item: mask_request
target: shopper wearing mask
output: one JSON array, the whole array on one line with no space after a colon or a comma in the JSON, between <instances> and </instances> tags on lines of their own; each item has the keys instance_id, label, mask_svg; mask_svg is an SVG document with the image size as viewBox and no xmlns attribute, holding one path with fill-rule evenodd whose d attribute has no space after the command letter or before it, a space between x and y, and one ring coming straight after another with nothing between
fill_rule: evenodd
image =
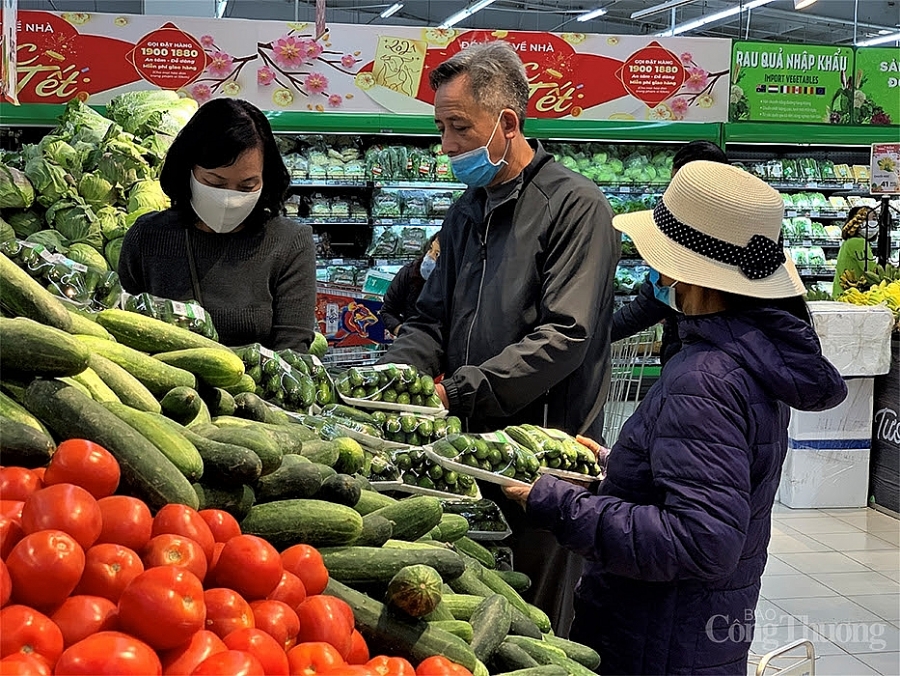
<instances>
[{"instance_id":1,"label":"shopper wearing mask","mask_svg":"<svg viewBox=\"0 0 900 676\"><path fill-rule=\"evenodd\" d=\"M125 236L118 270L124 290L133 294L145 292L175 300L195 299L209 312L223 344L234 346L258 342L271 349L291 348L305 352L313 338L315 322L315 250L310 227L282 217L284 194L290 182L268 121L261 111L243 100L221 98L203 105L179 134L167 154L160 178L162 188L172 201L171 209L140 217Z\"/></svg>"},{"instance_id":2,"label":"shopper wearing mask","mask_svg":"<svg viewBox=\"0 0 900 676\"><path fill-rule=\"evenodd\" d=\"M440 254L439 233L435 233L428 241L422 256L402 267L392 281L385 295L382 309L380 315L385 328L394 336L399 335L402 325L415 314L416 304L419 296L426 281L433 272Z\"/></svg>"},{"instance_id":3,"label":"shopper wearing mask","mask_svg":"<svg viewBox=\"0 0 900 676\"><path fill-rule=\"evenodd\" d=\"M441 231L441 256L419 299L416 316L408 321L383 361L409 363L432 375L446 375L436 390L451 413L465 419L468 431L498 430L509 424L529 422L601 438L603 409L609 385L610 349L609 335L613 298L613 279L621 242L611 225L611 208L596 184L558 164L537 142L529 142L522 132L530 92L524 67L513 47L501 40L469 47L430 71L430 83L435 92L434 117L456 178L470 187L448 212ZM535 532L516 506L497 495L513 529L512 544L517 568L532 577L531 599L551 616L557 633L567 633L574 584L580 574L581 561L559 548L548 534Z\"/></svg>"},{"instance_id":4,"label":"shopper wearing mask","mask_svg":"<svg viewBox=\"0 0 900 676\"><path fill-rule=\"evenodd\" d=\"M847 396L846 384L823 354L803 300L804 287L791 260L785 259L781 239L783 207L779 193L745 171L700 160L681 169L654 210L615 217L614 226L628 235L654 270L653 282L660 297L680 315L679 330L684 345L624 427L608 458L607 474L597 494L545 475L530 488L507 488L507 494L525 503L528 519L554 533L560 542L589 560L578 588L572 637L600 652L603 674L746 674L754 618L771 530L771 511L786 453L790 408L816 412L836 406Z\"/></svg>"},{"instance_id":5,"label":"shopper wearing mask","mask_svg":"<svg viewBox=\"0 0 900 676\"><path fill-rule=\"evenodd\" d=\"M681 342L678 336L678 313L669 308L654 292L655 287L648 278L640 287L635 299L621 307L614 313L612 321L611 340L615 342L634 335L651 327L660 322L664 322L660 353L660 361L663 366L681 349ZM727 156L721 148L709 141L698 140L690 142L681 148L673 158L672 169L672 177L687 163L698 160L728 164Z\"/></svg>"},{"instance_id":6,"label":"shopper wearing mask","mask_svg":"<svg viewBox=\"0 0 900 676\"><path fill-rule=\"evenodd\" d=\"M870 244L875 241L878 235L878 227L877 216L869 207L855 207L849 212L848 219L842 230L842 244L839 250L833 283L832 296L837 299L845 290L841 283L841 278L846 271L861 279L866 271L875 267L877 263Z\"/></svg>"}]
</instances>

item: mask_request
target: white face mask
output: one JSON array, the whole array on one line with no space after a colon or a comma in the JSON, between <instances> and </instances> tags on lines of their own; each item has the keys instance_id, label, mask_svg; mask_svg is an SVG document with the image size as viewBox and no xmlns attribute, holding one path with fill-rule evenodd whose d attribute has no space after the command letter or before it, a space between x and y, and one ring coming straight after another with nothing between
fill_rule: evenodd
<instances>
[{"instance_id":1,"label":"white face mask","mask_svg":"<svg viewBox=\"0 0 900 676\"><path fill-rule=\"evenodd\" d=\"M859 228L858 234L867 240L874 240L878 236L879 232L879 225L876 223L866 223Z\"/></svg>"},{"instance_id":2,"label":"white face mask","mask_svg":"<svg viewBox=\"0 0 900 676\"><path fill-rule=\"evenodd\" d=\"M229 233L239 226L250 214L256 206L261 195L261 188L251 192L244 192L212 187L199 182L191 170L191 205L201 221L218 234Z\"/></svg>"}]
</instances>

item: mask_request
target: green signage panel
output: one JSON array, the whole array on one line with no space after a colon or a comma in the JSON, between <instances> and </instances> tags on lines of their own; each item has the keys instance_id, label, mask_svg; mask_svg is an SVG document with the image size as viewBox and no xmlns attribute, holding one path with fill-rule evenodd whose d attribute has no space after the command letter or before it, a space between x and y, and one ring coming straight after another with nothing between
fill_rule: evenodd
<instances>
[{"instance_id":1,"label":"green signage panel","mask_svg":"<svg viewBox=\"0 0 900 676\"><path fill-rule=\"evenodd\" d=\"M861 48L856 51L856 76L853 103L855 124L883 125L900 124L900 47L872 48Z\"/></svg>"},{"instance_id":2,"label":"green signage panel","mask_svg":"<svg viewBox=\"0 0 900 676\"><path fill-rule=\"evenodd\" d=\"M729 119L735 121L850 124L853 100L852 82L853 48L845 47L749 42L735 42L733 48Z\"/></svg>"}]
</instances>

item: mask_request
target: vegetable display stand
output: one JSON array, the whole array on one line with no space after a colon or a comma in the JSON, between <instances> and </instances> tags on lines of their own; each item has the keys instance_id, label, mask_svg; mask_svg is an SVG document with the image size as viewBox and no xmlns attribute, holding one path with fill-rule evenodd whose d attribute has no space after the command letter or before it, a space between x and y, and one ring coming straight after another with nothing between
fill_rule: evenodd
<instances>
[{"instance_id":1,"label":"vegetable display stand","mask_svg":"<svg viewBox=\"0 0 900 676\"><path fill-rule=\"evenodd\" d=\"M874 397L873 436L870 463L870 502L877 506L895 513L900 513L900 336L894 335L891 348L891 368L887 375L875 377Z\"/></svg>"}]
</instances>

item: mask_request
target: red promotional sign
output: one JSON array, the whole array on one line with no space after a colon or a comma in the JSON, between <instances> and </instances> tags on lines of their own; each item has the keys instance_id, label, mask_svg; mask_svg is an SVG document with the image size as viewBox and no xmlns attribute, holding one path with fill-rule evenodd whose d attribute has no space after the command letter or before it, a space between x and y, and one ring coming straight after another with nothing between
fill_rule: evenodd
<instances>
[{"instance_id":1,"label":"red promotional sign","mask_svg":"<svg viewBox=\"0 0 900 676\"><path fill-rule=\"evenodd\" d=\"M85 100L92 94L135 82L141 79L125 56L133 48L130 43L102 36L80 35L76 27L62 18L50 13L20 12L17 49L18 91L21 100L51 103L64 103L76 97Z\"/></svg>"},{"instance_id":2,"label":"red promotional sign","mask_svg":"<svg viewBox=\"0 0 900 676\"><path fill-rule=\"evenodd\" d=\"M207 65L207 57L201 44L169 22L159 29L144 36L127 56L129 60L144 79L162 89L176 90L188 85L198 78Z\"/></svg>"},{"instance_id":3,"label":"red promotional sign","mask_svg":"<svg viewBox=\"0 0 900 676\"><path fill-rule=\"evenodd\" d=\"M633 54L615 74L618 79L629 93L652 108L676 94L685 82L685 70L679 57L656 42L653 43Z\"/></svg>"}]
</instances>

